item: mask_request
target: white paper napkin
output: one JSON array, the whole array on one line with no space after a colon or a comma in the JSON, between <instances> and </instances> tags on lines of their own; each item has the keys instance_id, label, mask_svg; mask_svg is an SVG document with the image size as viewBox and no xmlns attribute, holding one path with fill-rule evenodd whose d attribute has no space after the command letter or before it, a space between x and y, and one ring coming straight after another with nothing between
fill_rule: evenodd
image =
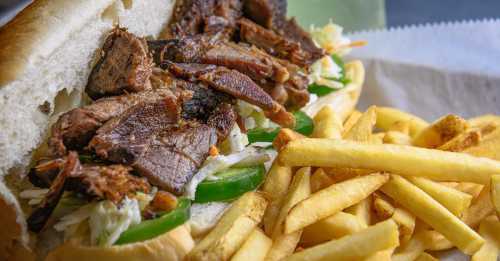
<instances>
[{"instance_id":1,"label":"white paper napkin","mask_svg":"<svg viewBox=\"0 0 500 261\"><path fill-rule=\"evenodd\" d=\"M447 23L432 25L413 26L384 30L354 33L348 36L354 40L365 40L369 42L367 46L353 50L348 59L361 59L365 65L367 73L365 85L360 103L361 109L373 104L392 106L408 111L431 121L447 113L455 113L465 117L471 117L482 114L491 113L500 114L500 20L484 20L472 22Z\"/></svg>"}]
</instances>

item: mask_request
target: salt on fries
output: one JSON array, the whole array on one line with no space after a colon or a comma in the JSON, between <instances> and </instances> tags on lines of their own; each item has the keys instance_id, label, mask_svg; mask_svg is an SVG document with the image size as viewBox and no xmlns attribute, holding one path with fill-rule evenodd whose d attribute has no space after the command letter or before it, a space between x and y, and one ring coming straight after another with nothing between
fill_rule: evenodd
<instances>
[{"instance_id":1,"label":"salt on fries","mask_svg":"<svg viewBox=\"0 0 500 261\"><path fill-rule=\"evenodd\" d=\"M486 115L467 120L451 114L429 123L415 116L393 108L372 106L363 113L354 109L360 90L350 86L304 109L313 119L315 128L310 138L289 129L282 128L272 144L279 153L258 192L249 192L237 200L208 235L200 241L188 256L189 260L359 260L369 261L410 260L427 261L438 260L433 256L435 252L457 248L477 261L498 259L500 246L500 136L500 116ZM347 74L362 68L359 62L346 65ZM359 76L353 82L362 83ZM333 106L325 106L328 102L333 102Z\"/></svg>"}]
</instances>

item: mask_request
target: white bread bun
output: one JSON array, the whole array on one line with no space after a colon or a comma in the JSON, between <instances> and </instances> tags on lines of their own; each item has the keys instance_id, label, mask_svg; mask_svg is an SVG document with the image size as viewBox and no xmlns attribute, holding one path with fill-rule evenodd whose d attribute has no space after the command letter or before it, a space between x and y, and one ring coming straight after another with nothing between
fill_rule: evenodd
<instances>
[{"instance_id":1,"label":"white bread bun","mask_svg":"<svg viewBox=\"0 0 500 261\"><path fill-rule=\"evenodd\" d=\"M4 176L12 166L21 162L41 142L48 127L48 120L54 109L54 99L63 90L77 98L75 103L68 103L73 106L77 105L82 91L86 84L96 52L98 52L105 36L115 24L128 28L130 32L140 36L158 36L170 19L175 0L37 0L22 12L12 21L0 30L0 93L0 125L2 129L0 133L0 176Z\"/></svg>"},{"instance_id":2,"label":"white bread bun","mask_svg":"<svg viewBox=\"0 0 500 261\"><path fill-rule=\"evenodd\" d=\"M147 241L118 246L106 247L87 247L70 240L53 251L47 256L46 261L86 261L90 260L95 261L142 261L146 260L151 261L172 261L183 260L193 247L195 243L191 236L187 224L176 228L167 233Z\"/></svg>"}]
</instances>

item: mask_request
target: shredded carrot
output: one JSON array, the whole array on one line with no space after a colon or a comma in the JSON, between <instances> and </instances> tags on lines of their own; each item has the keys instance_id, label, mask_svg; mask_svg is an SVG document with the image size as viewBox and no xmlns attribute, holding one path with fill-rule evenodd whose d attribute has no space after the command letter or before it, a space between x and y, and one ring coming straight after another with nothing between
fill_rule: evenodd
<instances>
[{"instance_id":1,"label":"shredded carrot","mask_svg":"<svg viewBox=\"0 0 500 261\"><path fill-rule=\"evenodd\" d=\"M217 147L215 145L211 145L209 149L209 155L211 156L215 156L219 155L219 151Z\"/></svg>"},{"instance_id":2,"label":"shredded carrot","mask_svg":"<svg viewBox=\"0 0 500 261\"><path fill-rule=\"evenodd\" d=\"M362 47L367 45L367 41L361 40L359 41L354 41L346 45L342 45L341 48L349 48L358 47Z\"/></svg>"}]
</instances>

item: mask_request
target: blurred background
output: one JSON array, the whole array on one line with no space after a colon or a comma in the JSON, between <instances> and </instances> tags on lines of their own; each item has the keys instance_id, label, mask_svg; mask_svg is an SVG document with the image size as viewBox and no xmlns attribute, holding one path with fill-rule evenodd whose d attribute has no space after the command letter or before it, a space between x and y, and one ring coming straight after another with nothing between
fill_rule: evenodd
<instances>
[{"instance_id":1,"label":"blurred background","mask_svg":"<svg viewBox=\"0 0 500 261\"><path fill-rule=\"evenodd\" d=\"M500 0L383 0L289 0L289 16L296 16L300 23L308 28L310 24L321 25L327 23L330 18L333 18L334 22L343 26L347 32L390 27L414 24L431 23L446 21L457 21L473 19L490 18L496 18L500 17ZM33 0L0 0L0 26L7 22L16 13Z\"/></svg>"}]
</instances>

